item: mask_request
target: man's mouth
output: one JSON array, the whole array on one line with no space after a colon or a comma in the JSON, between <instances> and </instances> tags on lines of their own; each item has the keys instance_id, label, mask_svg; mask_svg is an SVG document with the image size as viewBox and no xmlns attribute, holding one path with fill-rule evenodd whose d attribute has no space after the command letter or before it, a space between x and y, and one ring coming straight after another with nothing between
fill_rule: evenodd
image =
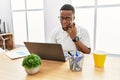
<instances>
[{"instance_id":1,"label":"man's mouth","mask_svg":"<svg viewBox=\"0 0 120 80\"><path fill-rule=\"evenodd\" d=\"M65 31L69 30L67 29L71 27L69 26L65 27L63 27L61 28Z\"/></svg>"}]
</instances>

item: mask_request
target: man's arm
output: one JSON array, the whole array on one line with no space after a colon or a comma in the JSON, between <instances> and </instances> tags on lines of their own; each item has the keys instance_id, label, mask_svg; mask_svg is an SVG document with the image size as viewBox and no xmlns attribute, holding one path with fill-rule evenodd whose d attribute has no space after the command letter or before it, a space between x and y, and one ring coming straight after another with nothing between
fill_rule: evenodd
<instances>
[{"instance_id":1,"label":"man's arm","mask_svg":"<svg viewBox=\"0 0 120 80\"><path fill-rule=\"evenodd\" d=\"M78 42L74 42L76 46L77 50L78 50L84 53L89 54L91 50L91 49L84 45L81 41L76 41Z\"/></svg>"},{"instance_id":2,"label":"man's arm","mask_svg":"<svg viewBox=\"0 0 120 80\"><path fill-rule=\"evenodd\" d=\"M80 41L74 41L75 38L77 33L77 30L74 24L72 27L67 30L67 32L71 38L74 42L76 46L77 50L78 50L84 53L89 54L91 50L92 49L88 48L85 44L82 44L84 43L79 40ZM86 34L82 36L84 41L85 40L88 39L84 37L89 37L88 34L89 33L83 33Z\"/></svg>"}]
</instances>

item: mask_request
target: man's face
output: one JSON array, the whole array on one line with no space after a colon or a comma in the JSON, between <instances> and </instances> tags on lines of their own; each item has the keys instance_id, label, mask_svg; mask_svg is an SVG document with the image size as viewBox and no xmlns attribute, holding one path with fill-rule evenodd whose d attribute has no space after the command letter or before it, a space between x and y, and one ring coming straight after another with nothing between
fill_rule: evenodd
<instances>
[{"instance_id":1,"label":"man's face","mask_svg":"<svg viewBox=\"0 0 120 80\"><path fill-rule=\"evenodd\" d=\"M73 24L74 16L73 12L70 10L61 10L60 16L60 20L63 30L67 31L70 26L71 28L71 24Z\"/></svg>"}]
</instances>

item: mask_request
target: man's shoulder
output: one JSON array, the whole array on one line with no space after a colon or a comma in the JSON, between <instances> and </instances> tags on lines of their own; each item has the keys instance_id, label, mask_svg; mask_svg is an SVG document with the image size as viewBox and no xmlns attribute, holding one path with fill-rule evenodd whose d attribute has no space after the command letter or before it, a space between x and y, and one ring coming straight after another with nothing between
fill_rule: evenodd
<instances>
[{"instance_id":1,"label":"man's shoulder","mask_svg":"<svg viewBox=\"0 0 120 80\"><path fill-rule=\"evenodd\" d=\"M85 31L86 33L87 29L81 26L77 25L76 26L79 31Z\"/></svg>"},{"instance_id":2,"label":"man's shoulder","mask_svg":"<svg viewBox=\"0 0 120 80\"><path fill-rule=\"evenodd\" d=\"M62 28L61 27L57 27L55 28L54 28L53 32L57 33L62 31Z\"/></svg>"},{"instance_id":3,"label":"man's shoulder","mask_svg":"<svg viewBox=\"0 0 120 80\"><path fill-rule=\"evenodd\" d=\"M53 29L52 34L52 35L56 35L60 33L61 33L61 28L59 27L57 27Z\"/></svg>"},{"instance_id":4,"label":"man's shoulder","mask_svg":"<svg viewBox=\"0 0 120 80\"><path fill-rule=\"evenodd\" d=\"M61 29L61 27L57 27L53 29L55 30L58 31L56 30L60 31Z\"/></svg>"}]
</instances>

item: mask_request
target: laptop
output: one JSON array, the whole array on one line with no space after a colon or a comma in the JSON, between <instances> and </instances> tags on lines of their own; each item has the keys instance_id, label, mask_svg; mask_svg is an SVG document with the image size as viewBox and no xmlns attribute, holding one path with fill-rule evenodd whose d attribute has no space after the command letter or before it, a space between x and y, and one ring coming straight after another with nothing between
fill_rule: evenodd
<instances>
[{"instance_id":1,"label":"laptop","mask_svg":"<svg viewBox=\"0 0 120 80\"><path fill-rule=\"evenodd\" d=\"M64 54L61 44L49 43L45 43L31 42L24 42L25 45L29 52L32 53L39 55L41 59L49 60L60 61L65 62L68 58L66 54L65 56L65 52Z\"/></svg>"}]
</instances>

